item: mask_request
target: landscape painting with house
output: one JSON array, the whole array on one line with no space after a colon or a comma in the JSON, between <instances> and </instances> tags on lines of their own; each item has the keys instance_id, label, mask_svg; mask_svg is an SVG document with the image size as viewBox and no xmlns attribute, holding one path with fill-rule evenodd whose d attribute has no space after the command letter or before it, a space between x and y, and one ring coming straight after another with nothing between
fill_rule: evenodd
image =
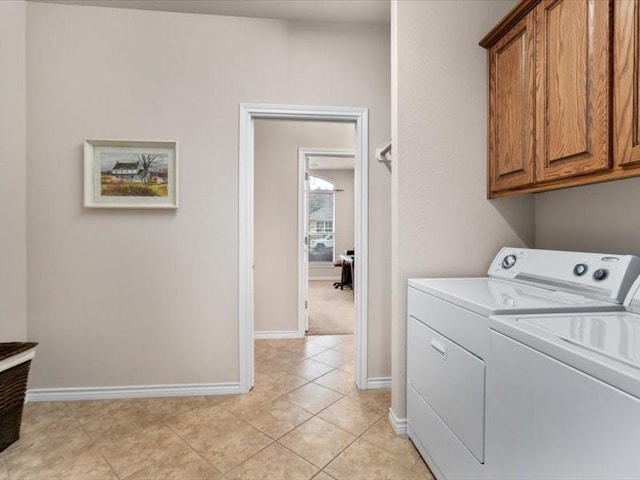
<instances>
[{"instance_id":1,"label":"landscape painting with house","mask_svg":"<svg viewBox=\"0 0 640 480\"><path fill-rule=\"evenodd\" d=\"M103 151L100 156L100 196L131 197L168 197L168 153L147 152L140 150L136 152L110 151Z\"/></svg>"}]
</instances>

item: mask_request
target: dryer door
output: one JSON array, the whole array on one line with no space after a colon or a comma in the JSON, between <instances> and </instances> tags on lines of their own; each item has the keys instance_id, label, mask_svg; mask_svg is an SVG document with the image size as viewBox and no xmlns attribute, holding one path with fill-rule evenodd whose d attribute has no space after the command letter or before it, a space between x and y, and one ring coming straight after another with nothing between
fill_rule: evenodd
<instances>
[{"instance_id":1,"label":"dryer door","mask_svg":"<svg viewBox=\"0 0 640 480\"><path fill-rule=\"evenodd\" d=\"M479 462L484 462L484 407L485 385L485 366L482 360L433 330L411 316L408 327L408 380L411 385Z\"/></svg>"}]
</instances>

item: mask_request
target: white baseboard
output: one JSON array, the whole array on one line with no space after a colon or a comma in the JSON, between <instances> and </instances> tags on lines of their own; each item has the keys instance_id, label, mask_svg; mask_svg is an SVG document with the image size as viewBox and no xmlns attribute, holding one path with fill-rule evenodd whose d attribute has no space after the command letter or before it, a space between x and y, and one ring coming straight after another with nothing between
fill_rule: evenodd
<instances>
[{"instance_id":1,"label":"white baseboard","mask_svg":"<svg viewBox=\"0 0 640 480\"><path fill-rule=\"evenodd\" d=\"M292 331L258 331L254 332L254 339L285 339L302 338L297 329Z\"/></svg>"},{"instance_id":2,"label":"white baseboard","mask_svg":"<svg viewBox=\"0 0 640 480\"><path fill-rule=\"evenodd\" d=\"M407 434L407 418L401 419L397 418L391 407L389 411L388 418L390 423L394 431L398 435L402 435Z\"/></svg>"},{"instance_id":3,"label":"white baseboard","mask_svg":"<svg viewBox=\"0 0 640 480\"><path fill-rule=\"evenodd\" d=\"M308 281L329 281L340 282L340 277L332 276L310 276Z\"/></svg>"},{"instance_id":4,"label":"white baseboard","mask_svg":"<svg viewBox=\"0 0 640 480\"><path fill-rule=\"evenodd\" d=\"M367 389L384 389L391 388L391 377L372 377L367 380Z\"/></svg>"},{"instance_id":5,"label":"white baseboard","mask_svg":"<svg viewBox=\"0 0 640 480\"><path fill-rule=\"evenodd\" d=\"M28 389L26 397L28 402L55 401L94 400L101 400L154 397L194 396L236 394L241 393L239 382L223 383L191 384L165 385L118 386L110 387L51 388Z\"/></svg>"}]
</instances>

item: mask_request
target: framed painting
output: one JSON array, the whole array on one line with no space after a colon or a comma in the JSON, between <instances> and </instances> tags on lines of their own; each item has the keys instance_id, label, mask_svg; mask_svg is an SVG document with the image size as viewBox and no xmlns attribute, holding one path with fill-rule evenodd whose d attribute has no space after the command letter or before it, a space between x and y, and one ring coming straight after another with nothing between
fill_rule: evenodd
<instances>
[{"instance_id":1,"label":"framed painting","mask_svg":"<svg viewBox=\"0 0 640 480\"><path fill-rule=\"evenodd\" d=\"M178 143L173 141L105 140L86 140L84 144L84 206L91 208L161 208L176 209L178 205Z\"/></svg>"}]
</instances>

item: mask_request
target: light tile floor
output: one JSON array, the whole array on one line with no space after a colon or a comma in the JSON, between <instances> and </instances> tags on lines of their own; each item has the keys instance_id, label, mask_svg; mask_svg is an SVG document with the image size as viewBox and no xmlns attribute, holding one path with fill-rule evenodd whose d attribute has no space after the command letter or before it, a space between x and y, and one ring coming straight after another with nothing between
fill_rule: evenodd
<instances>
[{"instance_id":1,"label":"light tile floor","mask_svg":"<svg viewBox=\"0 0 640 480\"><path fill-rule=\"evenodd\" d=\"M25 406L21 439L0 455L0 480L97 479L194 479L354 479L433 480L432 475L408 438L394 434L386 418L391 396L388 390L359 391L355 389L353 359L354 343L352 334L289 340L260 340L255 343L256 375L255 387L249 394L232 396L184 397L99 401L33 403Z\"/></svg>"}]
</instances>

